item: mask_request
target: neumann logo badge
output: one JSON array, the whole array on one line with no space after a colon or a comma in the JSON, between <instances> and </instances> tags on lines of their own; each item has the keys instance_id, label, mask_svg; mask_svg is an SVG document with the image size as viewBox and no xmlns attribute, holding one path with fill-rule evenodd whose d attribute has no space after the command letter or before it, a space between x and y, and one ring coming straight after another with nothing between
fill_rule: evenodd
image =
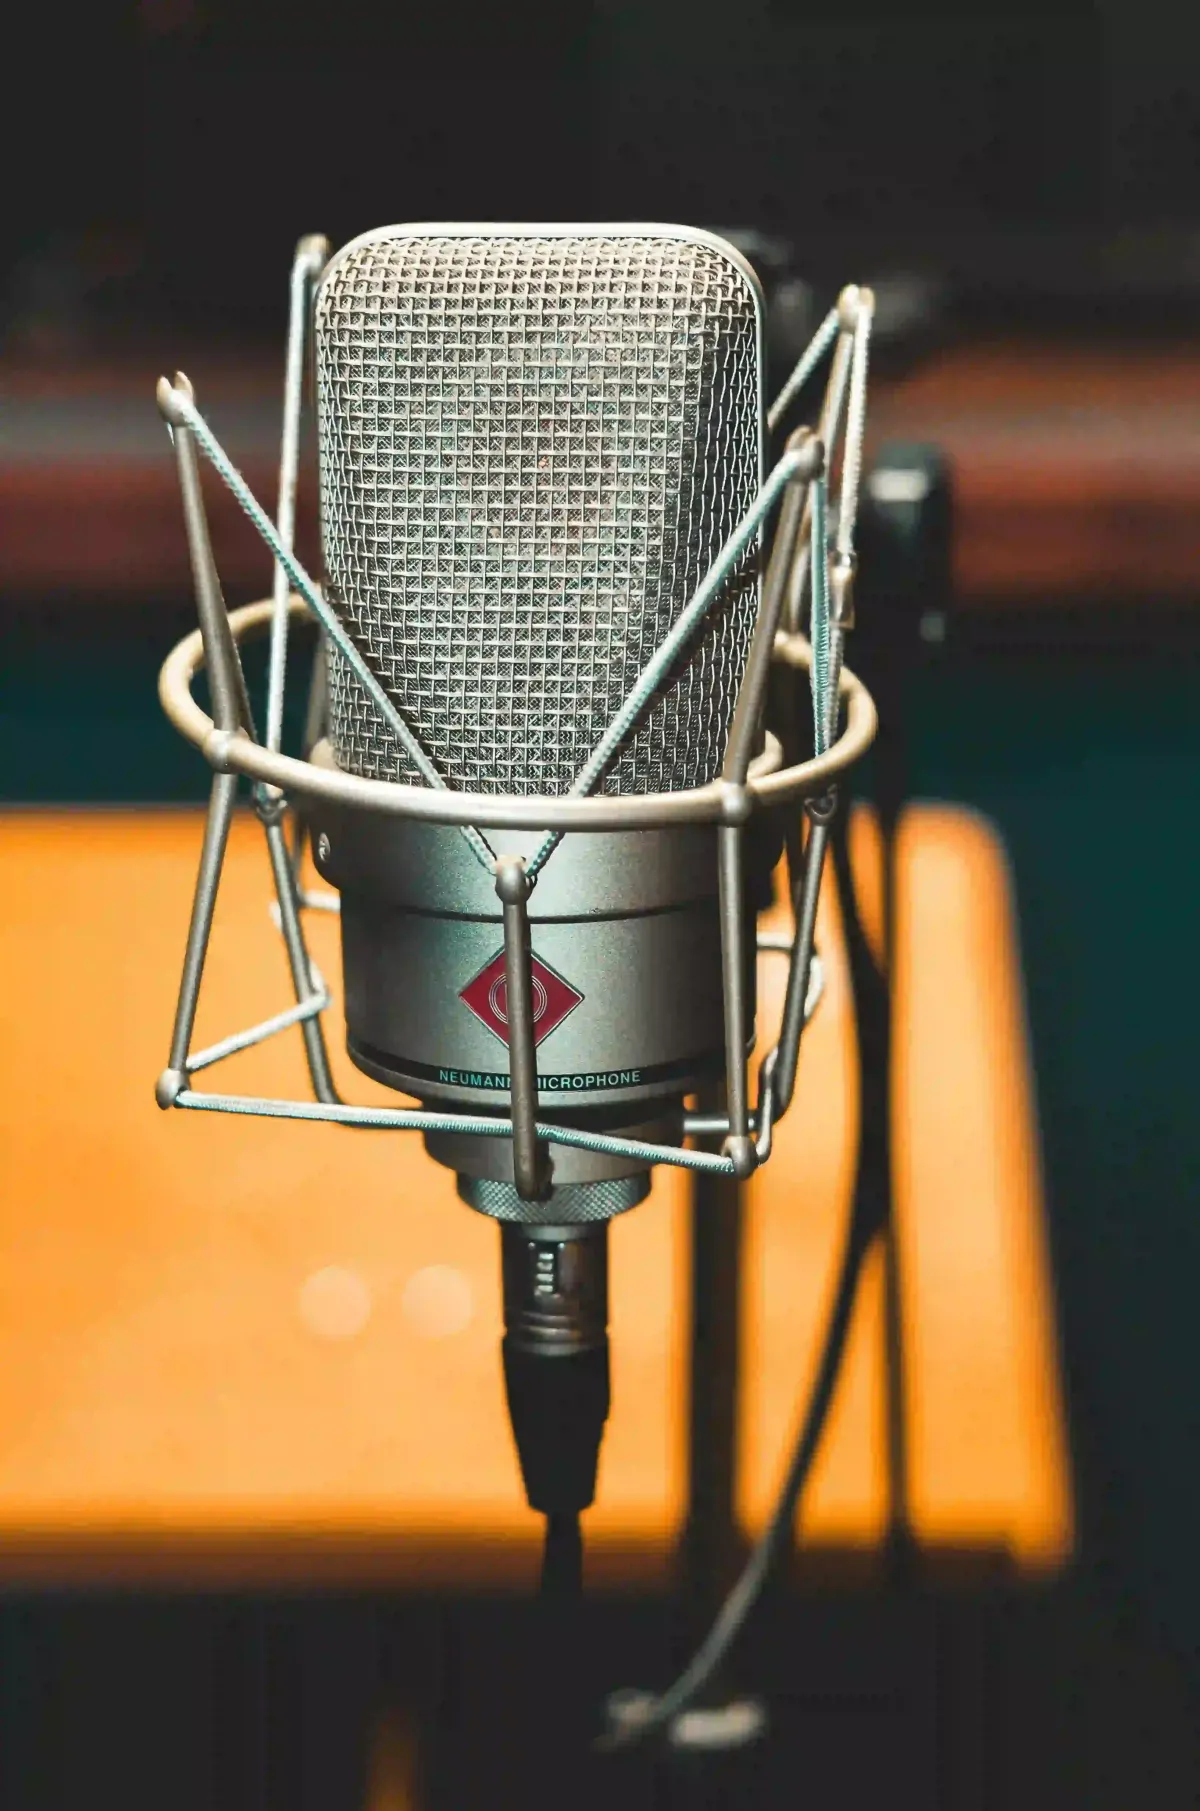
<instances>
[{"instance_id":1,"label":"neumann logo badge","mask_svg":"<svg viewBox=\"0 0 1200 1811\"><path fill-rule=\"evenodd\" d=\"M581 993L534 955L531 962L534 1029L535 1044L539 1044L555 1030L585 998ZM504 951L500 950L461 991L459 997L478 1019L507 1046L508 1040L507 992Z\"/></svg>"}]
</instances>

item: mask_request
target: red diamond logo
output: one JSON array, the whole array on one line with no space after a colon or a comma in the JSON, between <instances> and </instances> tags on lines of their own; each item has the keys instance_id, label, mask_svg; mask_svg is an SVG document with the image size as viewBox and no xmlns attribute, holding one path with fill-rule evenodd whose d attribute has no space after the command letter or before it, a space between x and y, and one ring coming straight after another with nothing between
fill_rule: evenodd
<instances>
[{"instance_id":1,"label":"red diamond logo","mask_svg":"<svg viewBox=\"0 0 1200 1811\"><path fill-rule=\"evenodd\" d=\"M539 1044L555 1030L584 999L581 993L534 955L531 962L535 1045ZM504 952L502 948L461 991L459 997L483 1024L508 1046L507 989Z\"/></svg>"}]
</instances>

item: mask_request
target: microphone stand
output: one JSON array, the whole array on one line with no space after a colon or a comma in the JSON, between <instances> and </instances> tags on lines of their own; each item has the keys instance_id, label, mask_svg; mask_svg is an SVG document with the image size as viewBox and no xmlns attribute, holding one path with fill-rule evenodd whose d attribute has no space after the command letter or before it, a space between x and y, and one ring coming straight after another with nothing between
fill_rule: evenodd
<instances>
[{"instance_id":1,"label":"microphone stand","mask_svg":"<svg viewBox=\"0 0 1200 1811\"><path fill-rule=\"evenodd\" d=\"M848 800L835 812L830 831L831 854L840 898L859 1048L861 1097L859 1145L853 1213L862 1241L881 1241L885 1273L884 1350L888 1492L887 1576L895 1584L910 1578L915 1555L909 1506L901 1275L892 1186L891 1085L895 858L898 824L910 786L905 720L909 682L942 631L949 594L950 494L946 464L932 447L898 447L882 451L866 483L860 523L865 610L854 638L855 664L877 700L879 727L874 758L874 792L882 852L882 937L877 957L863 922L851 862ZM692 1314L689 1506L681 1568L688 1623L708 1623L739 1555L735 1502L742 1215L739 1184L727 1179L696 1176L692 1196ZM745 1802L759 1744L727 1752L670 1750L659 1771L667 1803L690 1807ZM710 1705L728 1702L734 1694L728 1670L723 1668L704 1695ZM780 696L775 721L799 734L789 701ZM800 872L798 826L788 827L793 874Z\"/></svg>"},{"instance_id":2,"label":"microphone stand","mask_svg":"<svg viewBox=\"0 0 1200 1811\"><path fill-rule=\"evenodd\" d=\"M734 1179L697 1173L692 1182L690 1213L690 1282L689 1451L688 1507L681 1554L680 1579L690 1618L707 1626L732 1573L740 1544L736 1522L734 1497L739 1351L742 1203L740 1186ZM703 1100L700 1110L718 1110L716 1101Z\"/></svg>"},{"instance_id":3,"label":"microphone stand","mask_svg":"<svg viewBox=\"0 0 1200 1811\"><path fill-rule=\"evenodd\" d=\"M678 1627L685 1653L691 1652L711 1623L737 1569L743 1544L737 1525L735 1495L740 1339L743 1213L742 1185L734 1178L697 1174L692 1178L690 1212L689 1474L687 1515L680 1554ZM730 1788L736 1803L743 1795L745 1779L742 1753L672 1747L650 1750L656 1785L655 1802L672 1811L693 1811L721 1803ZM739 1696L731 1667L722 1664L698 1700L698 1708L715 1708ZM720 1111L724 1103L715 1090L699 1102L700 1110Z\"/></svg>"},{"instance_id":4,"label":"microphone stand","mask_svg":"<svg viewBox=\"0 0 1200 1811\"><path fill-rule=\"evenodd\" d=\"M865 608L855 638L855 660L877 700L878 728L871 759L882 868L880 947L877 957L866 934L855 891L849 845L850 812L843 810L831 833L831 852L841 900L859 1040L861 1091L858 1187L861 1209L877 1227L884 1264L884 1355L888 1496L887 1573L893 1583L904 1584L911 1575L916 1556L910 1513L901 1265L893 1198L891 1095L897 833L910 785L907 721L910 683L943 634L950 591L951 492L947 465L936 447L898 444L881 449L865 482L858 527Z\"/></svg>"}]
</instances>

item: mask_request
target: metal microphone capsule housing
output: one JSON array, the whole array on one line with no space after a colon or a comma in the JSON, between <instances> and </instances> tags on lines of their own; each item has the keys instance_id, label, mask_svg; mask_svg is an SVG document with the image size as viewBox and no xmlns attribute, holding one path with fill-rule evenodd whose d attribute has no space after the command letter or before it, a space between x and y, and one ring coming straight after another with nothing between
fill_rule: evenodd
<instances>
[{"instance_id":1,"label":"metal microphone capsule housing","mask_svg":"<svg viewBox=\"0 0 1200 1811\"><path fill-rule=\"evenodd\" d=\"M675 1126L683 1097L724 1069L722 960L715 827L685 825L667 828L566 835L539 874L530 899L539 1113L595 1116L598 1123L660 1135ZM354 1063L373 1078L429 1103L503 1114L510 1102L502 911L491 879L456 830L322 803L312 804L311 829L317 869L340 892L347 1046ZM441 1138L436 1153L463 1173L510 1178L511 1153L484 1153L475 1139L453 1140L454 1156ZM591 1181L631 1172L590 1152L556 1152L556 1183ZM496 853L531 854L539 838L497 830L490 837ZM333 764L327 745L317 745L314 763ZM747 984L753 986L752 952L746 951Z\"/></svg>"}]
</instances>

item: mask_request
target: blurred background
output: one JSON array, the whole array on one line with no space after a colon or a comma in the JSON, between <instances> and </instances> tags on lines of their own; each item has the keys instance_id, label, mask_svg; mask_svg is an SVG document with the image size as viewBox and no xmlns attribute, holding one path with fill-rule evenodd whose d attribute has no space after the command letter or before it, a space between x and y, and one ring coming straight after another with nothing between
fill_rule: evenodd
<instances>
[{"instance_id":1,"label":"blurred background","mask_svg":"<svg viewBox=\"0 0 1200 1811\"><path fill-rule=\"evenodd\" d=\"M152 395L156 375L180 367L260 497L274 496L289 257L301 232L348 237L390 220L679 220L731 234L759 269L768 292L771 366L780 380L844 280L873 282L879 297L870 454L881 470L923 447L945 464L951 505L945 558L915 613L899 691L909 794L982 813L1007 854L1029 1050L1073 1511L1070 1557L1035 1584L931 1574L873 1593L833 1569L808 1605L763 1625L767 1671L802 1654L796 1697L832 1758L811 1802L854 1805L887 1788L905 1805L1182 1807L1199 1802L1200 1260L1195 808L1200 772L1200 15L1165 0L1047 0L1027 7L836 0L619 0L479 9L350 1L304 9L263 0L96 0L23 9L0 114L8 219L0 260L0 788L14 826L77 804L149 808L200 801L207 773L160 717L153 686L162 656L194 622L173 465ZM127 1804L338 1805L363 1802L362 1742L384 1679L422 1678L454 1647L461 1736L504 1663L508 1612L483 1593L441 1607L370 1589L107 1587L102 1566L73 1588L11 1561L0 1605L0 1798L13 1806L68 1807L104 1793ZM268 593L270 564L225 499L212 496L218 551L231 603ZM662 1620L635 1597L597 1606L597 1652L667 1653ZM38 1186L14 1170L5 1225L39 1215ZM838 1778L860 1716L879 1771ZM799 1751L764 1803L807 1780ZM15 967L38 957L25 931L8 953Z\"/></svg>"}]
</instances>

